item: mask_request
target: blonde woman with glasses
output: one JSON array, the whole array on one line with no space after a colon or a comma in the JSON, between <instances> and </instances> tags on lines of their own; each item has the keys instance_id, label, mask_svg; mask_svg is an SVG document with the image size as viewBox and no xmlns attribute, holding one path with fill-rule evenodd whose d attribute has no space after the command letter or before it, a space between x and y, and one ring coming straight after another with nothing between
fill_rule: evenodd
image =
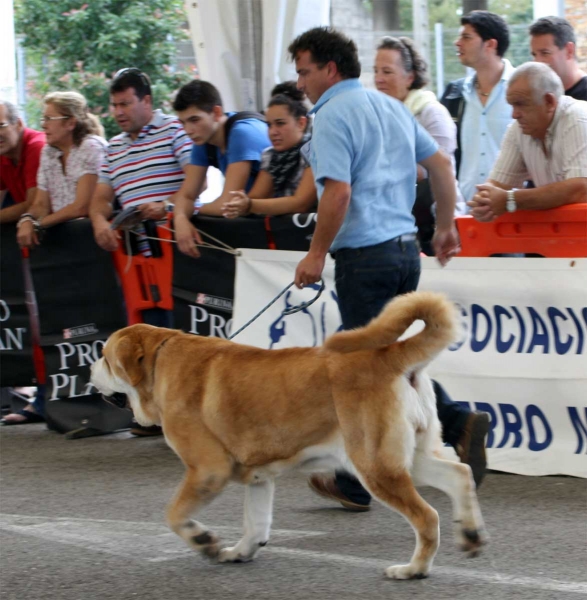
<instances>
[{"instance_id":1,"label":"blonde woman with glasses","mask_svg":"<svg viewBox=\"0 0 587 600\"><path fill-rule=\"evenodd\" d=\"M22 215L17 226L17 240L21 247L32 248L40 243L39 234L41 230L72 219L88 216L89 203L97 183L98 174L103 161L107 142L103 139L104 131L97 117L89 112L86 100L81 94L71 91L49 93L44 99L44 109L41 121L47 144L43 149L37 179L37 192L30 212Z\"/></svg>"}]
</instances>

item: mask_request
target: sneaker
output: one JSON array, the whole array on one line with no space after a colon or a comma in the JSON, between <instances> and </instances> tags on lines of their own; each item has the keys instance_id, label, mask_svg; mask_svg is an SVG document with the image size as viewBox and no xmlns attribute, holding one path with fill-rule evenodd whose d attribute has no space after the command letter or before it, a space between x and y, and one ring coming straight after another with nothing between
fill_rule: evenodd
<instances>
[{"instance_id":1,"label":"sneaker","mask_svg":"<svg viewBox=\"0 0 587 600\"><path fill-rule=\"evenodd\" d=\"M162 435L163 433L162 427L157 425L148 426L144 426L134 421L130 430L130 434L140 437L145 437Z\"/></svg>"},{"instance_id":2,"label":"sneaker","mask_svg":"<svg viewBox=\"0 0 587 600\"><path fill-rule=\"evenodd\" d=\"M487 466L487 462L485 448L485 439L488 433L490 425L490 418L488 413L482 412L474 412L469 415L463 431L455 449L462 463L468 464L471 468L476 487L479 488L484 478Z\"/></svg>"},{"instance_id":3,"label":"sneaker","mask_svg":"<svg viewBox=\"0 0 587 600\"><path fill-rule=\"evenodd\" d=\"M361 504L354 502L347 497L339 490L334 477L330 476L312 475L308 481L309 488L319 495L327 499L337 501L347 510L355 512L365 512L370 510L370 505L366 504Z\"/></svg>"}]
</instances>

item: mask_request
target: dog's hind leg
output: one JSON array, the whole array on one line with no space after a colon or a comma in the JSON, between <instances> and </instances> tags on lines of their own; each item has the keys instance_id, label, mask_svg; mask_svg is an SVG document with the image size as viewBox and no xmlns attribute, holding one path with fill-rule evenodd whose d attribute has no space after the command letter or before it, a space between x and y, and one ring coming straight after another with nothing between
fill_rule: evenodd
<instances>
[{"instance_id":1,"label":"dog's hind leg","mask_svg":"<svg viewBox=\"0 0 587 600\"><path fill-rule=\"evenodd\" d=\"M359 471L362 481L370 492L382 502L401 514L410 523L416 534L416 548L409 564L389 566L385 571L386 576L393 579L400 579L423 578L428 575L439 544L439 519L438 514L417 492L407 471L396 471L385 468L385 457L374 456L371 469Z\"/></svg>"},{"instance_id":2,"label":"dog's hind leg","mask_svg":"<svg viewBox=\"0 0 587 600\"><path fill-rule=\"evenodd\" d=\"M230 477L230 466L227 461L226 470L216 468L212 470L204 467L188 467L186 474L167 510L167 521L171 529L185 541L192 549L200 551L205 555L212 558L217 557L219 550L219 539L202 524L192 519L191 516L215 498L223 489Z\"/></svg>"},{"instance_id":3,"label":"dog's hind leg","mask_svg":"<svg viewBox=\"0 0 587 600\"><path fill-rule=\"evenodd\" d=\"M245 562L253 559L261 547L265 546L269 539L271 525L274 489L274 480L270 480L260 483L246 485L244 509L244 536L235 546L222 549L219 555L219 562Z\"/></svg>"},{"instance_id":4,"label":"dog's hind leg","mask_svg":"<svg viewBox=\"0 0 587 600\"><path fill-rule=\"evenodd\" d=\"M476 555L487 539L481 514L477 499L474 483L470 467L465 464L453 462L416 452L412 472L412 476L416 485L428 485L436 488L446 493L452 499L454 530L457 545L472 555Z\"/></svg>"}]
</instances>

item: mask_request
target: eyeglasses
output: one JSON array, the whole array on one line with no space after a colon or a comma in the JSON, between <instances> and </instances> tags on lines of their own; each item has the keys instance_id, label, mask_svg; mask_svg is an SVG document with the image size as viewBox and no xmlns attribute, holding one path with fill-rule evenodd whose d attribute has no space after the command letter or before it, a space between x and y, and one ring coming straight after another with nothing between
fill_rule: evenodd
<instances>
[{"instance_id":1,"label":"eyeglasses","mask_svg":"<svg viewBox=\"0 0 587 600\"><path fill-rule=\"evenodd\" d=\"M120 78L126 75L137 75L141 80L144 85L150 89L150 82L146 75L139 69L135 67L131 67L129 68L123 68L116 72L112 80L113 83Z\"/></svg>"},{"instance_id":2,"label":"eyeglasses","mask_svg":"<svg viewBox=\"0 0 587 600\"><path fill-rule=\"evenodd\" d=\"M40 118L40 122L43 123L50 121L65 120L71 118L70 116L60 116L56 117L48 116L43 116Z\"/></svg>"}]
</instances>

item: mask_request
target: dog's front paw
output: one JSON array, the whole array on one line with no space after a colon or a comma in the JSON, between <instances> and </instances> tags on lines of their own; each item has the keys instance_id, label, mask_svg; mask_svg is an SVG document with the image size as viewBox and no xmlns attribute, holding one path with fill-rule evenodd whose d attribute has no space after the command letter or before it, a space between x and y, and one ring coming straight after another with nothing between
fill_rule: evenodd
<instances>
[{"instance_id":1,"label":"dog's front paw","mask_svg":"<svg viewBox=\"0 0 587 600\"><path fill-rule=\"evenodd\" d=\"M389 578L398 580L417 579L422 579L427 577L427 572L423 572L423 570L417 568L410 564L405 565L396 565L388 567L385 571L385 575Z\"/></svg>"},{"instance_id":2,"label":"dog's front paw","mask_svg":"<svg viewBox=\"0 0 587 600\"><path fill-rule=\"evenodd\" d=\"M255 552L245 553L238 549L238 546L234 546L221 549L218 556L218 561L221 563L239 563L248 562L253 560Z\"/></svg>"}]
</instances>

